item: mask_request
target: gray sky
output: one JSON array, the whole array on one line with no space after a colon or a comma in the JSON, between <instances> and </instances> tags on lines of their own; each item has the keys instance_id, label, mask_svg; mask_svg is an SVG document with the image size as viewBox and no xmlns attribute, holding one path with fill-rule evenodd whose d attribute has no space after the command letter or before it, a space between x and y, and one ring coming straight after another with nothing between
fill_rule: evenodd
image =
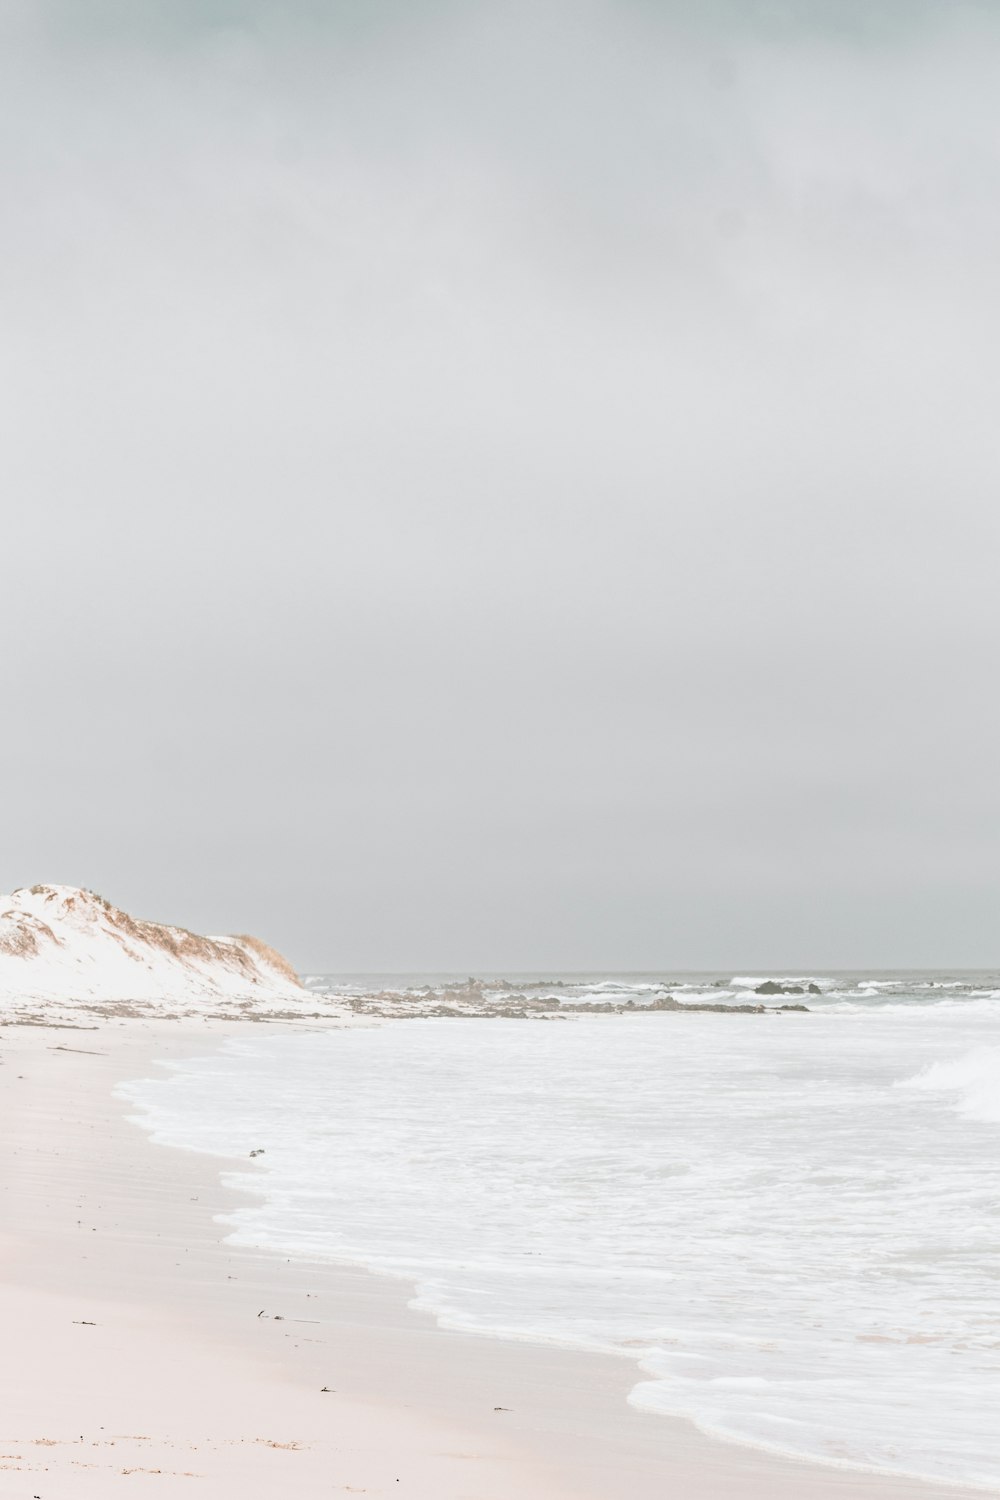
<instances>
[{"instance_id":1,"label":"gray sky","mask_svg":"<svg viewBox=\"0 0 1000 1500\"><path fill-rule=\"evenodd\" d=\"M256 930L306 969L983 965L1000 962L997 663L1000 299L1000 20L995 7L914 3L333 3L256 0L0 0L1 581L3 703L0 889L44 879L88 885L138 913L209 930Z\"/></svg>"}]
</instances>

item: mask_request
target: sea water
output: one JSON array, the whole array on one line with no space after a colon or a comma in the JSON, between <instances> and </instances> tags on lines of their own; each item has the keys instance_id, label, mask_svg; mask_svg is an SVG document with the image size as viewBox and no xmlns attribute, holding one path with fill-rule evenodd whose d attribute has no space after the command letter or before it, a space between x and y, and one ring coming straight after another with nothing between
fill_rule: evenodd
<instances>
[{"instance_id":1,"label":"sea water","mask_svg":"<svg viewBox=\"0 0 1000 1500\"><path fill-rule=\"evenodd\" d=\"M251 1169L224 1174L246 1202L228 1221L231 1242L309 1259L357 1264L410 1280L415 1303L448 1327L615 1353L636 1364L630 1401L649 1412L684 1415L710 1434L807 1458L993 1487L1000 1484L1000 995L987 978L817 979L808 1014L641 1014L658 981L597 977L551 984L555 995L635 998L636 1014L568 1014L551 1020L427 1019L324 1032L246 1038L125 1088L140 1120L159 1142L237 1157L264 1148ZM673 985L680 998L752 998L757 978Z\"/></svg>"}]
</instances>

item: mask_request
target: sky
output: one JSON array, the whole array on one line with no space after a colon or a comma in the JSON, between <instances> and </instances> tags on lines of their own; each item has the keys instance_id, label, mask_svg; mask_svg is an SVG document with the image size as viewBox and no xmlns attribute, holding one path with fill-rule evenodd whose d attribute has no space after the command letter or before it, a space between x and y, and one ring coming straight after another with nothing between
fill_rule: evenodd
<instances>
[{"instance_id":1,"label":"sky","mask_svg":"<svg viewBox=\"0 0 1000 1500\"><path fill-rule=\"evenodd\" d=\"M211 931L255 931L308 972L1000 966L1000 714L997 689L1000 535L1000 14L993 5L848 0L466 3L456 0L0 0L0 808L0 890L41 881L86 885L139 915Z\"/></svg>"}]
</instances>

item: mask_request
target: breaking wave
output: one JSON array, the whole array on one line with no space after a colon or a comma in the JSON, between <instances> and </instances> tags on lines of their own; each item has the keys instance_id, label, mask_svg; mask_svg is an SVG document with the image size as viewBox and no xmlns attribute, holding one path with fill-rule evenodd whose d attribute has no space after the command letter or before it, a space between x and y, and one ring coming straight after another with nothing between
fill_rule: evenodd
<instances>
[{"instance_id":1,"label":"breaking wave","mask_svg":"<svg viewBox=\"0 0 1000 1500\"><path fill-rule=\"evenodd\" d=\"M952 1096L952 1109L969 1119L990 1123L1000 1123L1000 1047L978 1047L952 1060L934 1062L900 1086Z\"/></svg>"}]
</instances>

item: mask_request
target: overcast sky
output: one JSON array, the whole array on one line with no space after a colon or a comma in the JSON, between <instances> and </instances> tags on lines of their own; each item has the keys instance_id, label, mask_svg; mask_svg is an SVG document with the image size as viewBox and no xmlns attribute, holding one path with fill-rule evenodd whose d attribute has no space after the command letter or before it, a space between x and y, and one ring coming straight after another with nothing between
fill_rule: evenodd
<instances>
[{"instance_id":1,"label":"overcast sky","mask_svg":"<svg viewBox=\"0 0 1000 1500\"><path fill-rule=\"evenodd\" d=\"M865 0L457 3L278 0L0 0L2 810L0 889L42 880L87 885L139 914L213 931L257 931L306 970L988 965L1000 962L1000 744L996 653L1000 623L1000 17L995 6Z\"/></svg>"}]
</instances>

